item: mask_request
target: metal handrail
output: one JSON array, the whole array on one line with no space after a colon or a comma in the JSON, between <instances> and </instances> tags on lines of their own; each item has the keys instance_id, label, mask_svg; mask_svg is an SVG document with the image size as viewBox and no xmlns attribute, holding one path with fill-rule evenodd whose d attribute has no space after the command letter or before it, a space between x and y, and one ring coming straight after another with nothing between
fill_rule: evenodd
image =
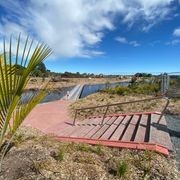
<instances>
[{"instance_id":1,"label":"metal handrail","mask_svg":"<svg viewBox=\"0 0 180 180\"><path fill-rule=\"evenodd\" d=\"M121 105L135 103L149 101L161 99L165 99L166 101L166 103L163 109L159 118L158 123L159 123L165 111L169 104L169 99L167 97L161 96L159 97L151 98L139 100L124 102L117 103L111 104L109 104L97 106L88 107L75 109L75 114L73 124L74 126L76 121L77 115L77 113L80 111L89 109L93 109L106 107L105 113L104 113L101 124L103 124L105 118L107 114L109 107Z\"/></svg>"}]
</instances>

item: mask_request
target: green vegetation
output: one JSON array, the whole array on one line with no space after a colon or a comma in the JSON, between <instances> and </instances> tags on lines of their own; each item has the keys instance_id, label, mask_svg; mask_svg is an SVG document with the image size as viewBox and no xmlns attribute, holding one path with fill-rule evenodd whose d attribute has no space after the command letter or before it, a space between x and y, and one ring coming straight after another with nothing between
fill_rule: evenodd
<instances>
[{"instance_id":1,"label":"green vegetation","mask_svg":"<svg viewBox=\"0 0 180 180\"><path fill-rule=\"evenodd\" d=\"M138 77L152 77L152 74L148 73L137 73L133 76Z\"/></svg>"},{"instance_id":2,"label":"green vegetation","mask_svg":"<svg viewBox=\"0 0 180 180\"><path fill-rule=\"evenodd\" d=\"M37 77L47 77L48 75L48 70L47 72L46 67L44 63L42 62L38 64L32 73L32 76Z\"/></svg>"},{"instance_id":3,"label":"green vegetation","mask_svg":"<svg viewBox=\"0 0 180 180\"><path fill-rule=\"evenodd\" d=\"M4 44L3 53L0 57L0 146L3 157L7 149L17 130L20 126L25 118L38 103L47 95L45 87L38 91L34 96L30 97L26 103L21 101L25 88L29 80L31 74L36 68L52 51L47 46L42 44L37 46L33 52L31 50L31 45L29 48L27 45L29 41L28 36L24 45L22 56L20 57L19 53L21 45L21 40L20 36L19 36L16 48L17 50L14 58L14 52L12 52L12 38L10 38L9 47L7 50L5 45L6 43L4 40ZM8 146L2 146L5 142ZM28 55L32 53L32 55L30 58Z\"/></svg>"},{"instance_id":4,"label":"green vegetation","mask_svg":"<svg viewBox=\"0 0 180 180\"><path fill-rule=\"evenodd\" d=\"M128 171L128 163L125 161L120 162L122 161L120 161L118 165L117 172L119 177L125 177L125 176Z\"/></svg>"},{"instance_id":5,"label":"green vegetation","mask_svg":"<svg viewBox=\"0 0 180 180\"><path fill-rule=\"evenodd\" d=\"M59 161L63 161L64 157L64 150L63 149L59 149L56 159Z\"/></svg>"},{"instance_id":6,"label":"green vegetation","mask_svg":"<svg viewBox=\"0 0 180 180\"><path fill-rule=\"evenodd\" d=\"M99 144L95 146L89 146L86 144L82 143L78 145L78 150L80 151L87 152L91 152L99 155L103 154L102 147L103 146Z\"/></svg>"},{"instance_id":7,"label":"green vegetation","mask_svg":"<svg viewBox=\"0 0 180 180\"><path fill-rule=\"evenodd\" d=\"M159 83L152 83L140 82L136 83L136 82L131 85L127 87L121 86L117 86L114 88L108 88L104 90L104 92L112 94L124 95L137 94L154 95L155 95L160 91L160 87Z\"/></svg>"}]
</instances>

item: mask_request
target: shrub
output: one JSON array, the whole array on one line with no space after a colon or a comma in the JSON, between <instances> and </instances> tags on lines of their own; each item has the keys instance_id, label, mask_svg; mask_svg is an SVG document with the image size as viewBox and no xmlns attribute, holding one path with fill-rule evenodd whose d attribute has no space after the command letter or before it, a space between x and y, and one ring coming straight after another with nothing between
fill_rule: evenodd
<instances>
[{"instance_id":1,"label":"shrub","mask_svg":"<svg viewBox=\"0 0 180 180\"><path fill-rule=\"evenodd\" d=\"M117 86L114 88L109 88L104 90L104 92L111 94L125 95L134 94L147 94L145 95L157 94L160 90L160 85L157 83L135 83L127 87L123 86Z\"/></svg>"}]
</instances>

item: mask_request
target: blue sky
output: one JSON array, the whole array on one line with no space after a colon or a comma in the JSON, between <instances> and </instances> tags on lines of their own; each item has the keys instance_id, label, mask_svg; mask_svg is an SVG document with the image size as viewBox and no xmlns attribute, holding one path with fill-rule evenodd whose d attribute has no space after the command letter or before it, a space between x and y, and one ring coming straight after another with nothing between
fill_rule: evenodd
<instances>
[{"instance_id":1,"label":"blue sky","mask_svg":"<svg viewBox=\"0 0 180 180\"><path fill-rule=\"evenodd\" d=\"M50 1L46 0L31 0L27 1L23 0L1 0L0 5L0 41L2 41L2 37L12 35L17 36L20 32L24 35L29 34L33 39L47 43L53 50L53 55L46 60L46 67L52 71L61 72L67 71L78 72L114 74L126 74L138 72L176 72L180 71L180 0L114 0L54 0Z\"/></svg>"}]
</instances>

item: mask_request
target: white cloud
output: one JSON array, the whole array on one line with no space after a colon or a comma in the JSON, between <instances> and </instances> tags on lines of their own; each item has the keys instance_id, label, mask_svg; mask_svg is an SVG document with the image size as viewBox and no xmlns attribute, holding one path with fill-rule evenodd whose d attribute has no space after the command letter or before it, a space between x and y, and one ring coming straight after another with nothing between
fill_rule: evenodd
<instances>
[{"instance_id":1,"label":"white cloud","mask_svg":"<svg viewBox=\"0 0 180 180\"><path fill-rule=\"evenodd\" d=\"M154 46L161 43L161 41L159 40L154 40L156 41L151 41L153 42L149 43L150 46Z\"/></svg>"},{"instance_id":2,"label":"white cloud","mask_svg":"<svg viewBox=\"0 0 180 180\"><path fill-rule=\"evenodd\" d=\"M166 45L175 45L180 44L180 40L178 39L174 39L174 40L167 42Z\"/></svg>"},{"instance_id":3,"label":"white cloud","mask_svg":"<svg viewBox=\"0 0 180 180\"><path fill-rule=\"evenodd\" d=\"M139 45L141 44L136 41L130 41L129 44L134 46L135 47L141 46Z\"/></svg>"},{"instance_id":4,"label":"white cloud","mask_svg":"<svg viewBox=\"0 0 180 180\"><path fill-rule=\"evenodd\" d=\"M123 37L117 37L114 39L120 43L127 44L134 46L135 47L141 46L139 45L141 44L136 41L128 41L127 38Z\"/></svg>"},{"instance_id":5,"label":"white cloud","mask_svg":"<svg viewBox=\"0 0 180 180\"><path fill-rule=\"evenodd\" d=\"M124 37L116 37L115 40L121 43L127 44L128 42L126 38Z\"/></svg>"},{"instance_id":6,"label":"white cloud","mask_svg":"<svg viewBox=\"0 0 180 180\"><path fill-rule=\"evenodd\" d=\"M134 25L138 20L143 20L142 27L143 31L147 31L153 26L167 16L171 10L169 6L173 0L128 0L96 0L90 1L86 0L43 0L19 1L5 0L0 2L0 6L7 10L7 15L3 17L0 17L0 36L4 35L8 35L12 32L18 33L21 32L24 34L31 34L31 36L48 44L53 50L55 55L69 57L81 56L86 57L103 54L104 52L98 51L97 44L101 43L107 31L111 31L117 28L114 19L121 21L130 25ZM133 41L128 43L136 47L139 46L139 42ZM122 39L119 41L126 41Z\"/></svg>"},{"instance_id":7,"label":"white cloud","mask_svg":"<svg viewBox=\"0 0 180 180\"><path fill-rule=\"evenodd\" d=\"M179 28L175 29L173 33L174 36L176 36L180 37L180 26Z\"/></svg>"}]
</instances>

